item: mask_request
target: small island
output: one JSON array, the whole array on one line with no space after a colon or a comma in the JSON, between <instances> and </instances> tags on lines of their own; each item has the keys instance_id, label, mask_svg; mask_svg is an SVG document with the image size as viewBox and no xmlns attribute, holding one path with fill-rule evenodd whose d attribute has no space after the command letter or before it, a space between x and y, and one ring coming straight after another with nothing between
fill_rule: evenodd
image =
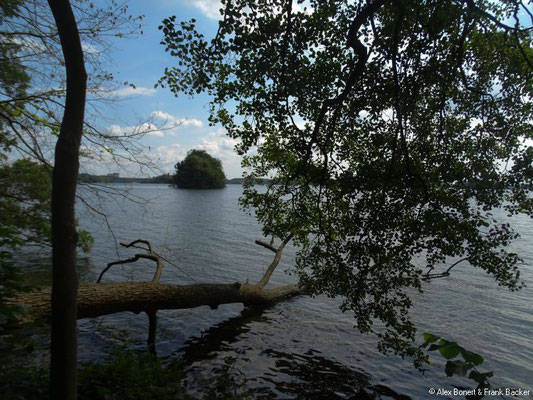
<instances>
[{"instance_id":1,"label":"small island","mask_svg":"<svg viewBox=\"0 0 533 400\"><path fill-rule=\"evenodd\" d=\"M203 150L195 149L189 151L185 159L175 165L176 172L173 176L173 182L179 189L221 189L226 187L226 180L221 161L213 157Z\"/></svg>"}]
</instances>

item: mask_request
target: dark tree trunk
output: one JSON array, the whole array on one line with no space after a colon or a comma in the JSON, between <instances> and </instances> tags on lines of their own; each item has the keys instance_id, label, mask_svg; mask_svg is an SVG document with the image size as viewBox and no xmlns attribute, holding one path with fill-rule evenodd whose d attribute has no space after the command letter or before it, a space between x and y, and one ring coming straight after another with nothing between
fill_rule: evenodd
<instances>
[{"instance_id":1,"label":"dark tree trunk","mask_svg":"<svg viewBox=\"0 0 533 400\"><path fill-rule=\"evenodd\" d=\"M75 400L77 393L77 301L78 279L75 261L77 237L74 211L76 187L79 165L79 149L82 133L86 92L86 74L81 44L75 18L68 0L48 0L57 26L63 52L67 76L65 110L55 151L55 158L52 182L52 216L53 278L51 298L52 317L51 322L51 346L50 387L52 399Z\"/></svg>"}]
</instances>

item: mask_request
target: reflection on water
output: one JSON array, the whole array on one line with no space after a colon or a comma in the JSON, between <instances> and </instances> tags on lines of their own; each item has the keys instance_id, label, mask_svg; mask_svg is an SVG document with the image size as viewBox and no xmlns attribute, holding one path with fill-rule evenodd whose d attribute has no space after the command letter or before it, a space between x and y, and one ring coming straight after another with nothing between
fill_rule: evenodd
<instances>
[{"instance_id":1,"label":"reflection on water","mask_svg":"<svg viewBox=\"0 0 533 400\"><path fill-rule=\"evenodd\" d=\"M243 359L241 366L247 377L247 390L256 398L343 399L368 399L387 398L401 400L410 400L408 396L402 395L383 385L372 385L370 375L361 369L347 367L340 363L327 358L318 351L310 349L304 354L284 352L268 348L261 352L260 356L272 360L273 366L260 377L250 377L250 364L257 360ZM187 374L191 382L190 387L193 391L196 383L203 384L216 366L221 366L214 363L210 369L206 367L206 361L216 359L221 352L231 351L231 345L238 347L235 353L246 354L246 348L239 345L241 335L250 332L253 323L270 324L272 321L263 310L255 308L246 308L237 316L229 319L204 331L201 336L188 339L185 344L175 355L180 357L188 367Z\"/></svg>"},{"instance_id":2,"label":"reflection on water","mask_svg":"<svg viewBox=\"0 0 533 400\"><path fill-rule=\"evenodd\" d=\"M300 397L310 397L322 399L333 398L350 398L363 393L363 388L369 386L370 376L366 373L350 369L338 363L325 358L311 350L304 354L280 352L272 349L266 349L264 355L275 359L275 366L270 374L263 377L263 381L271 384L270 393L278 395L291 395ZM265 385L259 392L265 391L269 388ZM282 379L289 376L290 380Z\"/></svg>"},{"instance_id":3,"label":"reflection on water","mask_svg":"<svg viewBox=\"0 0 533 400\"><path fill-rule=\"evenodd\" d=\"M410 361L381 355L376 351L376 338L360 334L353 328L353 316L339 312L339 301L322 297L313 298L301 297L277 304L266 310L243 310L242 305L223 305L217 310L201 307L190 310L168 310L159 312L157 353L164 358L182 358L188 363L188 377L193 381L201 378L210 379L213 369L219 368L227 357L235 358L235 367L244 372L255 397L306 398L407 399L427 399L429 387L448 389L472 384L462 378L445 378L443 358L432 356L432 364L424 376L415 370ZM253 243L261 236L261 230L253 218L240 211L236 202L242 190L237 184L220 191L175 190L162 185L132 186L133 194L152 199L146 208L128 203L107 202L107 212L118 240L125 242L141 238L148 240L191 277L166 264L162 282L175 283L257 281L271 261L271 253ZM486 358L482 369L495 371L494 385L533 390L533 344L530 336L533 331L533 231L529 218L512 220L524 237L510 248L523 256L522 276L528 287L518 292L510 292L497 286L491 277L466 265L456 267L452 276L424 284L424 293L415 295L412 317L421 332L429 331L457 341L466 348L480 353ZM105 351L117 347L127 339L133 348L144 349L147 332L147 319L145 314L121 313L79 322L80 360L100 360ZM80 227L91 232L95 238L94 252L80 260L81 281L94 281L104 266L115 259L131 257L132 251L119 248L101 220L79 208ZM140 263L109 270L106 281L152 280L153 265ZM36 275L34 280L42 284L49 279L48 271L49 259L38 253L19 261ZM296 281L295 277L282 274L294 264L295 249L288 246L270 285L275 286ZM439 396L440 400L453 397Z\"/></svg>"},{"instance_id":4,"label":"reflection on water","mask_svg":"<svg viewBox=\"0 0 533 400\"><path fill-rule=\"evenodd\" d=\"M210 328L203 332L200 337L193 337L186 340L185 345L174 354L182 358L186 364L191 364L214 358L219 351L228 349L230 344L237 343L239 335L249 332L251 328L248 324L255 322L268 323L269 319L264 313L262 309L249 307L251 308L244 308L240 314Z\"/></svg>"}]
</instances>

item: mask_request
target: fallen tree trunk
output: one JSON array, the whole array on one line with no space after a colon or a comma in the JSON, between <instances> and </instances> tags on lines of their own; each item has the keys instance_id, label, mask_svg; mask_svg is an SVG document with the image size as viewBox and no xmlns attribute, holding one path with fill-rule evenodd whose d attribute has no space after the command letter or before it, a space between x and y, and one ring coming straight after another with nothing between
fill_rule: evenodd
<instances>
[{"instance_id":1,"label":"fallen tree trunk","mask_svg":"<svg viewBox=\"0 0 533 400\"><path fill-rule=\"evenodd\" d=\"M149 324L147 344L149 352L155 357L156 353L157 310L194 308L206 305L216 310L220 304L241 303L247 306L266 306L303 293L297 285L288 285L269 290L264 289L280 260L283 249L293 236L289 235L276 249L273 245L273 238L270 244L260 241L256 243L274 252L275 257L265 272L263 278L256 284L245 283L221 284L208 283L187 285L163 284L159 282L163 268L162 257L153 250L150 243L142 238L127 244L120 243L123 247L141 249L147 253L136 253L134 257L108 263L97 279L97 283L84 283L79 286L77 297L77 319L88 318L127 311L137 313L144 312L148 315ZM135 262L141 259L149 259L156 262L156 271L151 282L100 283L104 275L112 266ZM51 315L51 287L46 287L35 291L21 294L8 302L22 305L27 312L21 316L21 320L48 319Z\"/></svg>"},{"instance_id":2,"label":"fallen tree trunk","mask_svg":"<svg viewBox=\"0 0 533 400\"><path fill-rule=\"evenodd\" d=\"M164 284L157 282L123 282L119 283L86 283L80 285L78 293L78 319L94 317L125 311L130 311L136 313L144 312L148 313L165 309L178 309L193 308L206 305L214 309L222 304L241 303L247 306L266 306L285 299L301 294L300 288L296 285L288 285L270 290L266 290L256 285L236 283L232 284L204 284L182 285ZM36 291L21 294L11 301L28 307L32 318L48 318L50 314L50 288L46 287Z\"/></svg>"}]
</instances>

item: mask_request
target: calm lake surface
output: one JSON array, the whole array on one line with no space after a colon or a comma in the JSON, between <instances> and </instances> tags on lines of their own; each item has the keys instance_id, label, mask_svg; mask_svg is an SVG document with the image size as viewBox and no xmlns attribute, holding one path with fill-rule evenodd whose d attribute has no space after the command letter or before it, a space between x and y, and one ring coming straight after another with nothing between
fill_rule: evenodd
<instances>
[{"instance_id":1,"label":"calm lake surface","mask_svg":"<svg viewBox=\"0 0 533 400\"><path fill-rule=\"evenodd\" d=\"M376 338L360 334L353 326L353 317L338 310L340 301L323 297L314 298L300 297L276 305L262 312L244 312L242 305L223 305L217 310L202 307L190 310L159 311L157 352L161 358L181 358L186 359L191 390L200 382L210 379L212 369L220 367L229 356L235 359L233 368L246 374L248 388L255 389L256 398L322 398L403 399L458 398L428 394L431 388L473 387L467 379L445 377L444 360L438 355L432 356L430 369L423 375L413 368L410 361L381 355L376 349ZM78 217L82 228L89 230L96 239L90 255L80 255L80 272L82 281L94 281L108 261L131 257L134 251L117 247L115 241L126 242L141 238L151 241L154 247L181 269L166 263L161 281L171 283L257 281L271 260L271 252L253 243L262 237L260 228L252 217L240 210L237 202L242 193L241 185L229 185L226 189L199 191L173 189L165 185L112 186L118 190L129 189L131 195L149 200L145 205L122 200L101 199L101 205L107 214L113 234L107 229L106 222L79 204ZM486 360L480 369L494 371L492 382L495 386L533 390L533 226L528 218L518 217L510 220L522 237L511 247L523 257L522 277L527 287L515 293L498 286L489 275L465 265L456 266L451 277L434 280L424 284L424 293L415 295L412 317L419 328L419 339L425 330L459 342L463 347L482 354ZM131 347L144 349L147 332L147 317L143 314L122 313L79 322L81 360L94 362L105 358L106 352L128 341ZM104 281L151 280L155 268L150 262L139 262L124 267L116 266L104 277ZM296 281L296 277L286 274L294 263L295 249L290 247L285 250L282 262L271 279L270 287ZM28 267L37 263L39 256L29 257Z\"/></svg>"}]
</instances>

